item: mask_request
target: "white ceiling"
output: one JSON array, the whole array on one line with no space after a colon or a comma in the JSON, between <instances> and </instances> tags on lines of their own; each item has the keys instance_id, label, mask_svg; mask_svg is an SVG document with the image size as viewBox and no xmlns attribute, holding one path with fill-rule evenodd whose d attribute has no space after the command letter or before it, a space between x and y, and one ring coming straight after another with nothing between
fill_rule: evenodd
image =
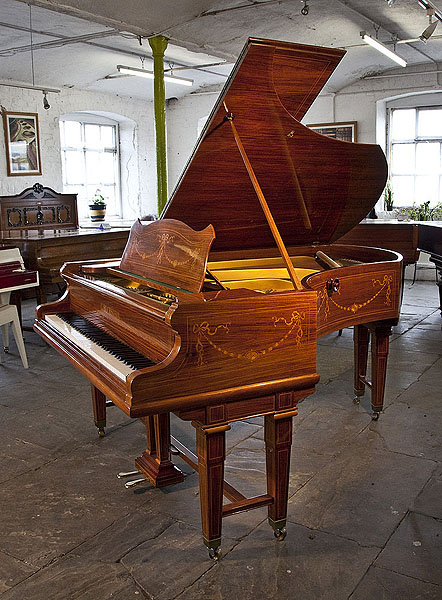
<instances>
[{"instance_id":1,"label":"white ceiling","mask_svg":"<svg viewBox=\"0 0 442 600\"><path fill-rule=\"evenodd\" d=\"M307 0L308 15L301 15L305 0L142 0L94 0L37 0L29 5L29 0L0 0L0 79L55 88L66 87L111 93L145 99L152 99L152 81L118 74L116 64L142 67L141 57L145 57L144 68L152 69L151 52L147 37L161 33L170 39L164 68L203 65L220 62L225 64L175 72L194 81L192 89L166 83L167 98L221 87L242 47L249 36L344 48L349 51L328 85L328 91L337 91L366 75L395 68L395 63L363 43L359 35L362 30L392 45L392 41L416 39L428 24L428 17L416 0ZM418 41L396 44L396 51L412 65L442 63L442 22L427 44ZM31 26L33 51L31 55Z\"/></svg>"}]
</instances>

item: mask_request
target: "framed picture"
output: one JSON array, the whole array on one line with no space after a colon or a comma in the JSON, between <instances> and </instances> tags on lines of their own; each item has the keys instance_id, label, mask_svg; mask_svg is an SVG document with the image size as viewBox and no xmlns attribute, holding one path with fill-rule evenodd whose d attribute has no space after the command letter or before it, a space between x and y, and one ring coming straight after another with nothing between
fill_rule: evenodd
<instances>
[{"instance_id":1,"label":"framed picture","mask_svg":"<svg viewBox=\"0 0 442 600\"><path fill-rule=\"evenodd\" d=\"M41 175L41 164L38 121L38 115L34 113L11 112L3 111L3 120L5 140L7 167L7 172L8 176Z\"/></svg>"},{"instance_id":2,"label":"framed picture","mask_svg":"<svg viewBox=\"0 0 442 600\"><path fill-rule=\"evenodd\" d=\"M352 142L357 142L357 124L356 120L351 122L329 123L306 125L311 129L323 135L343 141Z\"/></svg>"}]
</instances>

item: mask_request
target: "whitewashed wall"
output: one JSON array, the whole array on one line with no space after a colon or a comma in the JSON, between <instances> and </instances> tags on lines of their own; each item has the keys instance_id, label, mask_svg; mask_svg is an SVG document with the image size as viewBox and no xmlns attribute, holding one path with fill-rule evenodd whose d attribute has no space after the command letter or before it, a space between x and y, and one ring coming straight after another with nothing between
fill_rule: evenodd
<instances>
[{"instance_id":1,"label":"whitewashed wall","mask_svg":"<svg viewBox=\"0 0 442 600\"><path fill-rule=\"evenodd\" d=\"M209 93L190 95L184 98L169 100L167 104L168 161L168 191L170 195L191 154L197 140L199 127L203 118L209 115L218 97L218 92L213 93Z\"/></svg>"},{"instance_id":2,"label":"whitewashed wall","mask_svg":"<svg viewBox=\"0 0 442 600\"><path fill-rule=\"evenodd\" d=\"M42 176L16 176L8 177L6 173L6 159L4 151L4 134L1 126L0 141L1 154L0 163L0 191L2 195L16 194L38 182L57 190L62 191L62 180L59 127L59 117L64 114L81 111L100 112L120 122L121 177L124 218L132 219L145 214L157 212L153 108L151 102L144 102L112 95L72 90L63 90L58 94L49 94L48 99L51 106L50 110L44 110L42 103L43 97L41 92L16 88L0 87L0 105L9 111L38 113L39 118Z\"/></svg>"}]
</instances>

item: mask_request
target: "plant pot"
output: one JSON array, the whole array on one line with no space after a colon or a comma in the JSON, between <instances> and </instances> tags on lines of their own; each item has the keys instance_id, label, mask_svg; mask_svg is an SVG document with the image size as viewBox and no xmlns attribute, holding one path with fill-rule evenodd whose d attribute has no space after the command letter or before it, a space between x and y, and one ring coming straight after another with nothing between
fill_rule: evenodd
<instances>
[{"instance_id":1,"label":"plant pot","mask_svg":"<svg viewBox=\"0 0 442 600\"><path fill-rule=\"evenodd\" d=\"M89 206L90 218L92 222L99 222L104 221L106 212L106 204L90 204Z\"/></svg>"}]
</instances>

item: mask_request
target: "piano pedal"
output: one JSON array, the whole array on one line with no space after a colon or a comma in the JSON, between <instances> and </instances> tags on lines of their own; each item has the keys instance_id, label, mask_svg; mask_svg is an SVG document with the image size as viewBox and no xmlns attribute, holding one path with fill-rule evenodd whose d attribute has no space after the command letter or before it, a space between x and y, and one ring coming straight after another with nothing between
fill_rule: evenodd
<instances>
[{"instance_id":1,"label":"piano pedal","mask_svg":"<svg viewBox=\"0 0 442 600\"><path fill-rule=\"evenodd\" d=\"M120 472L117 474L117 478L121 479L134 476L137 475L139 475L141 473L137 470L133 470L135 471L125 472Z\"/></svg>"},{"instance_id":2,"label":"piano pedal","mask_svg":"<svg viewBox=\"0 0 442 600\"><path fill-rule=\"evenodd\" d=\"M141 483L146 483L147 481L148 480L144 477L129 481L125 483L125 488L128 489L132 488Z\"/></svg>"},{"instance_id":3,"label":"piano pedal","mask_svg":"<svg viewBox=\"0 0 442 600\"><path fill-rule=\"evenodd\" d=\"M145 477L137 477L139 478L129 481L128 481L124 484L126 489L129 489L139 484L147 481ZM123 479L128 477L139 476L141 475L140 471L136 470L135 471L123 472L118 473L117 476L118 479Z\"/></svg>"},{"instance_id":4,"label":"piano pedal","mask_svg":"<svg viewBox=\"0 0 442 600\"><path fill-rule=\"evenodd\" d=\"M112 401L112 400L106 399L105 405L106 407L107 408L115 405L114 404Z\"/></svg>"}]
</instances>

